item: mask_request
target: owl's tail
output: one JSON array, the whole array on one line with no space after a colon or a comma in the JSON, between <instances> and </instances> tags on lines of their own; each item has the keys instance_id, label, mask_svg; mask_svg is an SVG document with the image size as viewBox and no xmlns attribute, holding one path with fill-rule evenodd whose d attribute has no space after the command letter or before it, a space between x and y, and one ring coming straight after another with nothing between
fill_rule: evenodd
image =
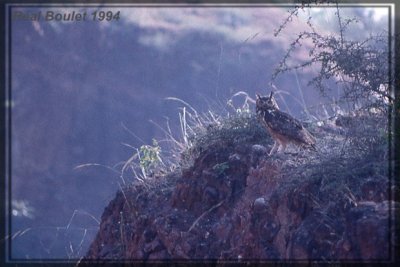
<instances>
[{"instance_id":1,"label":"owl's tail","mask_svg":"<svg viewBox=\"0 0 400 267\"><path fill-rule=\"evenodd\" d=\"M310 148L312 148L312 150L317 151L316 146L316 140L314 136L306 129L303 129L306 131L304 131L306 136L307 142Z\"/></svg>"},{"instance_id":2,"label":"owl's tail","mask_svg":"<svg viewBox=\"0 0 400 267\"><path fill-rule=\"evenodd\" d=\"M317 151L315 143L311 144L310 143L310 147L312 148L312 150L316 152Z\"/></svg>"}]
</instances>

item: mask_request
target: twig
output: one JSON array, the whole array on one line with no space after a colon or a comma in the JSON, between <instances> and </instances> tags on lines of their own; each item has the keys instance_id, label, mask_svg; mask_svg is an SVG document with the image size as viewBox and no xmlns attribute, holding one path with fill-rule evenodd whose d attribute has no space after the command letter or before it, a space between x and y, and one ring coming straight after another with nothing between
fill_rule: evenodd
<instances>
[{"instance_id":1,"label":"twig","mask_svg":"<svg viewBox=\"0 0 400 267\"><path fill-rule=\"evenodd\" d=\"M187 232L190 232L202 218L215 209L222 205L226 200L225 198L224 200L223 200L209 209L209 210L206 211L202 214L196 219L188 230Z\"/></svg>"}]
</instances>

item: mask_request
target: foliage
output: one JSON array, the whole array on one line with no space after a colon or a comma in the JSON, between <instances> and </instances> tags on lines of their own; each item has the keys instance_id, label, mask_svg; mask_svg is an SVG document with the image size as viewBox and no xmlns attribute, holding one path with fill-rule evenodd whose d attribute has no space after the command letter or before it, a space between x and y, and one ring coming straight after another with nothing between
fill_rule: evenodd
<instances>
[{"instance_id":1,"label":"foliage","mask_svg":"<svg viewBox=\"0 0 400 267\"><path fill-rule=\"evenodd\" d=\"M161 147L158 144L157 140L153 138L153 145L142 145L140 148L140 154L139 152L140 160L140 167L148 171L157 167L162 161L160 155L161 151Z\"/></svg>"},{"instance_id":2,"label":"foliage","mask_svg":"<svg viewBox=\"0 0 400 267\"><path fill-rule=\"evenodd\" d=\"M143 181L149 177L163 173L167 171L167 167L164 163L162 159L161 153L162 151L156 139L153 139L152 145L143 145L138 149L133 147L134 152L130 158L123 164L120 176L124 184L126 184L125 179L125 173L129 170L133 173L135 180Z\"/></svg>"},{"instance_id":3,"label":"foliage","mask_svg":"<svg viewBox=\"0 0 400 267\"><path fill-rule=\"evenodd\" d=\"M270 141L269 136L266 132L265 128L260 125L255 113L241 109L238 109L234 114L224 117L220 117L213 123L208 124L207 127L197 126L192 127L193 131L188 137L190 144L181 154L181 166L188 166L192 164L194 159L198 157L199 154L209 149L215 149L228 146L233 146L240 143L249 142L264 144Z\"/></svg>"},{"instance_id":4,"label":"foliage","mask_svg":"<svg viewBox=\"0 0 400 267\"><path fill-rule=\"evenodd\" d=\"M305 161L299 160L293 165L286 164L282 170L281 175L292 176L294 180L292 184L285 185L284 187L290 187L294 189L301 185L308 184L313 184L318 186L317 190L318 194L310 197L322 207L329 208L331 205L330 201L335 200L337 204L342 203L346 203L351 206L358 202L363 200L365 196L362 190L362 185L369 180L374 181L380 186L375 190L382 190L387 188L389 172L388 153L388 143L387 136L378 131L373 131L371 128L382 118L370 116L352 117L352 122L346 126L346 131L356 132L360 131L367 130L368 134L360 136L362 138L346 139L346 135L344 135L344 141L339 135L326 133L320 143L323 147L316 157L310 156ZM364 129L358 126L363 123L367 125ZM388 198L386 191L383 196Z\"/></svg>"},{"instance_id":5,"label":"foliage","mask_svg":"<svg viewBox=\"0 0 400 267\"><path fill-rule=\"evenodd\" d=\"M311 16L307 22L309 29L298 34L297 38L292 42L284 57L273 75L273 79L285 72L315 66L319 69L317 74L313 79L309 81L309 85L313 85L325 96L331 89L326 81L335 81L336 85L341 85L342 93L341 97L338 101L350 104L350 110L361 109L372 109L387 112L389 105L393 100L389 88L390 83L389 68L389 50L388 35L383 33L372 35L364 40L360 41L346 38L346 33L351 23L357 23L357 20L353 18L343 18L340 14L340 10L337 5L336 14L339 26L339 34L332 34L320 33L313 24ZM291 63L291 59L293 55L299 47L307 43L311 43L309 50L309 59L304 62L296 64ZM298 11L300 7L296 7L290 14L283 24L275 33L277 36L284 29L294 16L298 16Z\"/></svg>"},{"instance_id":6,"label":"foliage","mask_svg":"<svg viewBox=\"0 0 400 267\"><path fill-rule=\"evenodd\" d=\"M164 128L159 126L166 136L165 140L162 140L170 145L167 152L169 155L163 152L157 140L153 139L153 145L143 145L138 149L134 148L134 154L123 164L121 177L124 179L126 171L130 170L133 174L136 180L144 182L148 178L175 172L191 166L196 158L204 151L211 149L217 149L225 146L229 146L244 142L252 142L260 144L265 144L270 141L269 136L266 132L265 128L261 126L254 112L250 111L250 107L249 102L254 101L245 92L238 92L231 97L227 102L227 106L232 108L233 112L229 112L225 115L220 115L210 110L206 113L200 114L191 106L183 100L171 97L166 99L177 101L185 105L179 111L180 133L172 132L167 121L167 126ZM238 107L234 106L232 99L238 96L244 96L244 102ZM219 175L226 171L228 166L222 163L214 168Z\"/></svg>"},{"instance_id":7,"label":"foliage","mask_svg":"<svg viewBox=\"0 0 400 267\"><path fill-rule=\"evenodd\" d=\"M326 163L326 167L331 166L333 171L326 170L330 177L337 177L333 173L338 171L351 157L355 162L358 156L369 161L374 159L380 162L382 168L389 159L388 155L391 135L388 118L394 101L390 87L392 83L389 69L391 65L389 36L387 32L383 32L376 34L371 34L363 40L355 40L349 33L350 26L358 25L357 18L346 18L342 16L340 8L336 1L336 15L339 31L335 33L326 33L316 27L311 16L307 20L308 29L299 33L290 46L273 75L273 80L285 72L312 69L317 69L316 75L309 81L309 85L318 90L322 95L327 97L332 90L333 83L340 93L338 99L332 99L332 104L335 108L332 118L337 119L335 124L343 130L342 135L331 137L338 140L337 147L329 145L330 140L324 135L319 140L319 147L326 150L327 162L332 161L332 166ZM294 8L281 26L274 32L278 35L292 22L294 17L298 17L300 9L311 8L309 3L302 5ZM297 62L293 59L301 47L307 49L308 58L302 62ZM340 172L338 179L342 179L346 172ZM350 177L358 177L362 174L354 173ZM348 159L342 162L343 157ZM318 168L314 172L319 173Z\"/></svg>"}]
</instances>

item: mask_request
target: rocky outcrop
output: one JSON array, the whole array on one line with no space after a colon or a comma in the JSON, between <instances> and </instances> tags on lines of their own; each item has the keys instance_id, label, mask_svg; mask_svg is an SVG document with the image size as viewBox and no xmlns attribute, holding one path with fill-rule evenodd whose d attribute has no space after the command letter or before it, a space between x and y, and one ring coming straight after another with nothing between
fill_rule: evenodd
<instances>
[{"instance_id":1,"label":"rocky outcrop","mask_svg":"<svg viewBox=\"0 0 400 267\"><path fill-rule=\"evenodd\" d=\"M221 142L200 153L191 167L164 177L155 178L150 182L138 183L120 192L104 211L99 232L83 261L112 259L149 261L160 260L210 260L259 261L284 259L329 261L334 260L384 260L389 258L393 243L394 224L390 222L390 213L396 205L389 201L388 180L372 167L356 168L361 162L368 163L370 159L346 160L329 164L319 158L323 156L304 152L269 157L265 145L245 143L234 144ZM360 172L350 171L352 167Z\"/></svg>"}]
</instances>

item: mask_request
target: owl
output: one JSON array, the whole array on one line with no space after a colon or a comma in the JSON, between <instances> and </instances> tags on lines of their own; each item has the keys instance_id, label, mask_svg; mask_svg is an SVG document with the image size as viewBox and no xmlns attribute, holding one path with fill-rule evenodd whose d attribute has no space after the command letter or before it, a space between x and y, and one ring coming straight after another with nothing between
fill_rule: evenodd
<instances>
[{"instance_id":1,"label":"owl","mask_svg":"<svg viewBox=\"0 0 400 267\"><path fill-rule=\"evenodd\" d=\"M301 147L309 147L315 150L316 139L311 134L300 122L288 114L279 110L278 105L273 96L273 92L271 92L269 96L261 96L256 93L256 112L259 120L265 127L275 142L269 154L270 155L276 152L283 152L288 144L291 143Z\"/></svg>"}]
</instances>

